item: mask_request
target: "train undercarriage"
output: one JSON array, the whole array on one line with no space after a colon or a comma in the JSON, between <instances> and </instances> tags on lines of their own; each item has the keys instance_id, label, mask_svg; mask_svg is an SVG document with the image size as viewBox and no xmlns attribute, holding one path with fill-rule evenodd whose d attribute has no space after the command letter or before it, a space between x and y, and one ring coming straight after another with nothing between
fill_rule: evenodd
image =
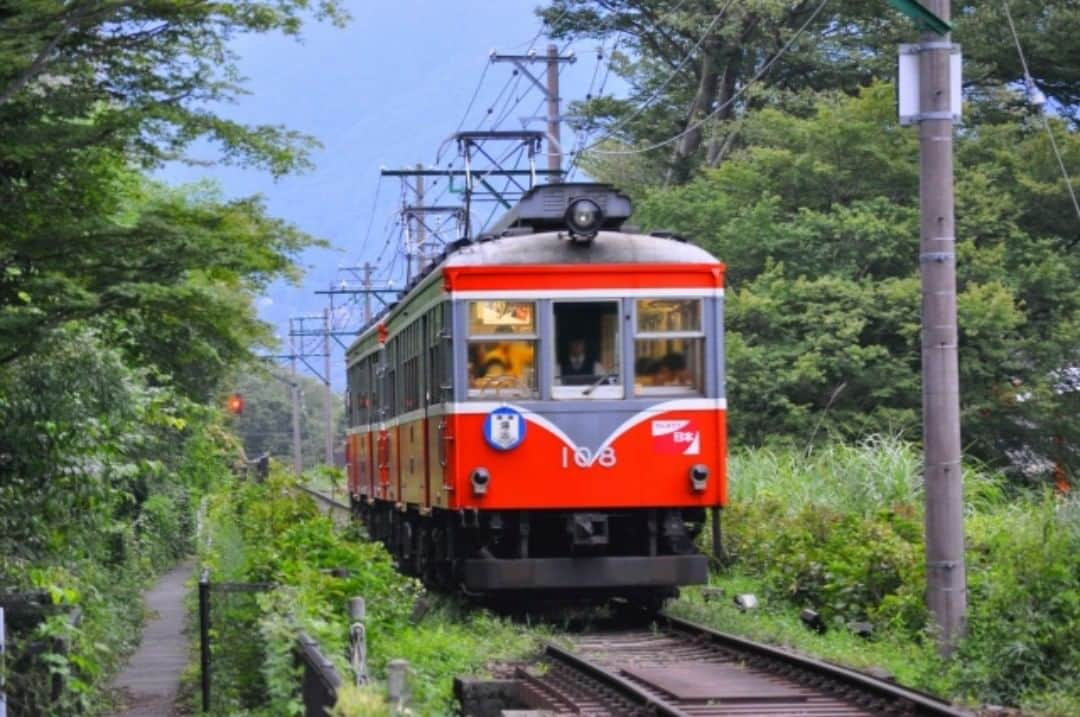
<instances>
[{"instance_id":1,"label":"train undercarriage","mask_svg":"<svg viewBox=\"0 0 1080 717\"><path fill-rule=\"evenodd\" d=\"M705 511L701 508L550 510L432 510L426 512L380 500L353 500L353 509L372 539L382 542L404 572L420 579L429 587L444 591L460 590L469 596L491 598L525 595L592 603L618 599L640 604L658 603L676 594L678 586L706 582L708 560L695 549L695 542L705 523Z\"/></svg>"}]
</instances>

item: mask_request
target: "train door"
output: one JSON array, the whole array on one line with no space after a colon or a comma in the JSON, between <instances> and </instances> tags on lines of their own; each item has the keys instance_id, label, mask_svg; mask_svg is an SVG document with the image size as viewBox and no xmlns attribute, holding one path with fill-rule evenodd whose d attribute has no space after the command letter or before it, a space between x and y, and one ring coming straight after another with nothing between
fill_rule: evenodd
<instances>
[{"instance_id":1,"label":"train door","mask_svg":"<svg viewBox=\"0 0 1080 717\"><path fill-rule=\"evenodd\" d=\"M445 508L449 506L452 488L448 485L451 448L453 434L449 410L453 400L451 376L450 315L450 303L445 301L429 311L426 336L427 368L425 411L428 418L426 435L428 474L428 505Z\"/></svg>"},{"instance_id":2,"label":"train door","mask_svg":"<svg viewBox=\"0 0 1080 717\"><path fill-rule=\"evenodd\" d=\"M377 410L377 401L374 371L377 356L368 355L359 362L357 374L359 388L355 397L355 414L359 432L355 437L354 458L357 465L359 492L364 496L370 498L375 496L376 481L375 477L372 433L377 425L374 417Z\"/></svg>"},{"instance_id":3,"label":"train door","mask_svg":"<svg viewBox=\"0 0 1080 717\"><path fill-rule=\"evenodd\" d=\"M399 334L398 354L401 373L400 388L401 397L398 430L398 440L400 460L401 487L399 493L399 502L412 506L424 505L427 500L427 475L424 455L426 451L424 397L423 393L424 329L424 317L420 316Z\"/></svg>"},{"instance_id":4,"label":"train door","mask_svg":"<svg viewBox=\"0 0 1080 717\"><path fill-rule=\"evenodd\" d=\"M394 433L395 397L395 381L396 373L394 369L393 342L383 345L379 352L379 364L377 370L378 396L377 419L377 431L375 441L375 458L377 470L376 478L378 482L376 496L384 500L392 500L394 496L393 486L396 481L395 450L393 437Z\"/></svg>"},{"instance_id":5,"label":"train door","mask_svg":"<svg viewBox=\"0 0 1080 717\"><path fill-rule=\"evenodd\" d=\"M431 372L429 366L430 361L429 346L433 311L428 311L420 320L421 329L418 339L418 346L420 366L419 380L421 385L419 394L420 404L423 411L421 425L422 432L421 441L421 453L422 457L424 489L421 504L426 507L431 506L431 475L429 445L430 438Z\"/></svg>"}]
</instances>

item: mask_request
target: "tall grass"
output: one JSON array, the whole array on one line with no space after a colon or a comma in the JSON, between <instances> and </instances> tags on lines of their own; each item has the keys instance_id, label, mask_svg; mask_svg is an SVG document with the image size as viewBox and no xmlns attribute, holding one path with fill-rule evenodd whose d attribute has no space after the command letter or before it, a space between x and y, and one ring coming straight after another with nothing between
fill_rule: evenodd
<instances>
[{"instance_id":1,"label":"tall grass","mask_svg":"<svg viewBox=\"0 0 1080 717\"><path fill-rule=\"evenodd\" d=\"M925 597L922 467L919 449L894 437L875 436L853 445L831 444L809 455L792 449L772 448L740 451L732 455L729 471L731 501L725 515L727 547L734 562L728 567L734 580L753 583L771 608L788 620L805 606L818 610L845 652L852 620L872 622L877 640L897 645L897 651L924 656L927 662L910 672L919 686L973 702L1021 705L1046 715L1080 714L1080 588L1080 496L1063 496L1014 484L980 466L964 466L964 484L969 612L967 634L952 661L939 663L925 646L933 644Z\"/></svg>"},{"instance_id":2,"label":"tall grass","mask_svg":"<svg viewBox=\"0 0 1080 717\"><path fill-rule=\"evenodd\" d=\"M810 505L868 516L884 507L899 504L914 504L922 501L921 457L909 444L890 436L872 436L855 445L831 444L807 456L794 450L762 448L733 454L728 468L732 503L740 504L764 497L782 496L788 511L794 513Z\"/></svg>"}]
</instances>

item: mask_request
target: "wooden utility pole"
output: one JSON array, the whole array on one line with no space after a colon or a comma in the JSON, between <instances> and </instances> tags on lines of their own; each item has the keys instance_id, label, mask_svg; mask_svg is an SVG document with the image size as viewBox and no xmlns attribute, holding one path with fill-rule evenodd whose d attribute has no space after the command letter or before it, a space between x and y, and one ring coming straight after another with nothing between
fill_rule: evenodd
<instances>
[{"instance_id":1,"label":"wooden utility pole","mask_svg":"<svg viewBox=\"0 0 1080 717\"><path fill-rule=\"evenodd\" d=\"M297 366L296 340L293 334L292 318L290 320L290 387L292 403L292 433L294 474L298 476L302 474L303 468L301 436L300 407L300 389L298 381Z\"/></svg>"},{"instance_id":2,"label":"wooden utility pole","mask_svg":"<svg viewBox=\"0 0 1080 717\"><path fill-rule=\"evenodd\" d=\"M550 43L547 48L547 68L546 72L547 94L548 170L561 171L562 167L561 129L559 84L559 67L560 57L557 46ZM561 181L558 175L552 175L551 182Z\"/></svg>"},{"instance_id":3,"label":"wooden utility pole","mask_svg":"<svg viewBox=\"0 0 1080 717\"><path fill-rule=\"evenodd\" d=\"M330 338L331 334L331 316L330 311L327 307L324 311L323 349L324 355L324 372L326 393L325 404L325 413L326 429L325 448L326 452L325 459L327 466L334 466L334 438L333 413L332 409L333 399L331 376L332 367Z\"/></svg>"},{"instance_id":4,"label":"wooden utility pole","mask_svg":"<svg viewBox=\"0 0 1080 717\"><path fill-rule=\"evenodd\" d=\"M928 604L937 625L940 653L950 655L966 624L966 577L964 547L959 393L953 158L953 112L959 110L950 106L950 68L952 49L950 35L924 31L919 53L920 101L920 197L921 219L920 264L922 291L922 340L925 512ZM947 24L950 18L950 0L925 0L924 7Z\"/></svg>"},{"instance_id":5,"label":"wooden utility pole","mask_svg":"<svg viewBox=\"0 0 1080 717\"><path fill-rule=\"evenodd\" d=\"M427 257L425 249L426 239L426 230L425 223L426 217L423 212L424 202L424 178L422 174L417 174L415 181L416 182L415 189L417 197L416 204L418 208L419 214L414 214L414 220L416 224L416 248L418 259L418 271L422 271L427 262ZM420 173L424 169L423 164L417 164L417 169Z\"/></svg>"},{"instance_id":6,"label":"wooden utility pole","mask_svg":"<svg viewBox=\"0 0 1080 717\"><path fill-rule=\"evenodd\" d=\"M364 297L364 320L365 324L371 321L372 317L371 295L373 267L370 262L365 262L363 269L364 270L363 289L365 290Z\"/></svg>"}]
</instances>

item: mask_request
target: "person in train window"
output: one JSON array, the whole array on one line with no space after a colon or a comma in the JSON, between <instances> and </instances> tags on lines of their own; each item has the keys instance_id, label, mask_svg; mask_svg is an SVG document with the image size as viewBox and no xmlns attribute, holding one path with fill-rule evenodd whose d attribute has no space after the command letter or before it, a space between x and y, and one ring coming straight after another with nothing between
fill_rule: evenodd
<instances>
[{"instance_id":1,"label":"person in train window","mask_svg":"<svg viewBox=\"0 0 1080 717\"><path fill-rule=\"evenodd\" d=\"M658 360L648 356L643 356L638 358L635 364L635 384L639 386L652 386L657 385L656 379L662 363Z\"/></svg>"},{"instance_id":2,"label":"person in train window","mask_svg":"<svg viewBox=\"0 0 1080 717\"><path fill-rule=\"evenodd\" d=\"M496 378L507 374L507 367L503 360L496 357L491 357L484 363L482 377L485 378Z\"/></svg>"},{"instance_id":3,"label":"person in train window","mask_svg":"<svg viewBox=\"0 0 1080 717\"><path fill-rule=\"evenodd\" d=\"M664 356L660 361L660 365L656 375L655 385L667 385L686 386L692 384L687 369L686 357L681 353L673 352Z\"/></svg>"},{"instance_id":4,"label":"person in train window","mask_svg":"<svg viewBox=\"0 0 1080 717\"><path fill-rule=\"evenodd\" d=\"M602 364L586 351L586 342L584 338L572 338L568 344L566 358L560 365L561 377L565 378L575 376L602 376L605 372Z\"/></svg>"},{"instance_id":5,"label":"person in train window","mask_svg":"<svg viewBox=\"0 0 1080 717\"><path fill-rule=\"evenodd\" d=\"M503 376L507 374L507 366L505 360L495 352L488 352L481 362L474 364L470 363L470 384L474 387L486 387L491 380Z\"/></svg>"}]
</instances>

